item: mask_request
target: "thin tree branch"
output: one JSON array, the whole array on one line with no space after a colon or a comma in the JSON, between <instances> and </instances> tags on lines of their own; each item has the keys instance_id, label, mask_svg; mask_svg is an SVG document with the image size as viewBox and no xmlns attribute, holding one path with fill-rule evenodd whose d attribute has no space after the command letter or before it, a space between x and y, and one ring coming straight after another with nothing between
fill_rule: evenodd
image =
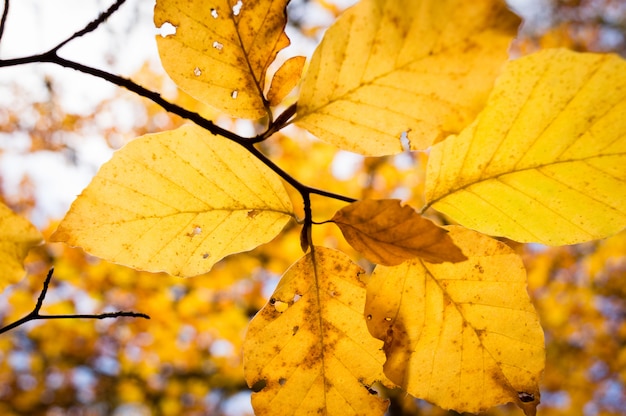
<instances>
[{"instance_id":1,"label":"thin tree branch","mask_svg":"<svg viewBox=\"0 0 626 416\"><path fill-rule=\"evenodd\" d=\"M118 10L121 5L125 3L126 0L117 0L114 4L110 6L107 10L103 12L94 20L88 24L82 29L78 31L52 49L54 51L58 50L68 43L73 40L97 29L99 25L106 21L110 16Z\"/></svg>"},{"instance_id":2,"label":"thin tree branch","mask_svg":"<svg viewBox=\"0 0 626 416\"><path fill-rule=\"evenodd\" d=\"M9 9L9 6L10 0L5 0L4 3L4 7L3 11L2 16L0 19L0 40L1 42L4 32L7 18Z\"/></svg>"},{"instance_id":3,"label":"thin tree branch","mask_svg":"<svg viewBox=\"0 0 626 416\"><path fill-rule=\"evenodd\" d=\"M147 315L142 313L122 311L98 314L74 314L52 315L42 315L40 312L52 278L54 269L51 267L44 281L42 290L37 300L35 307L29 314L18 320L1 328L0 329L0 335L30 321L36 320L59 319L100 319L124 317L131 317L149 319L151 318Z\"/></svg>"},{"instance_id":4,"label":"thin tree branch","mask_svg":"<svg viewBox=\"0 0 626 416\"><path fill-rule=\"evenodd\" d=\"M35 62L47 62L52 63L97 77L124 88L152 101L160 106L167 111L189 120L204 128L213 134L218 135L239 143L245 142L247 139L216 125L211 121L201 116L197 113L190 111L164 99L160 94L145 88L137 84L130 79L115 75L105 71L91 67L59 57L55 51L51 51L39 56L40 59Z\"/></svg>"}]
</instances>

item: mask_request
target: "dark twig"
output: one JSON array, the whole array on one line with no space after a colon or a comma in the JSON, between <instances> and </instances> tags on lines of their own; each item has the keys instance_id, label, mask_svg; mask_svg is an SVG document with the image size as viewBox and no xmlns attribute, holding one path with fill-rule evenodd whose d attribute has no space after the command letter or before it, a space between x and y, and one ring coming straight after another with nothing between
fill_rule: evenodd
<instances>
[{"instance_id":1,"label":"dark twig","mask_svg":"<svg viewBox=\"0 0 626 416\"><path fill-rule=\"evenodd\" d=\"M4 7L3 11L2 16L0 19L0 40L1 42L4 32L7 18L9 9L9 6L10 0L5 0L4 3Z\"/></svg>"},{"instance_id":2,"label":"dark twig","mask_svg":"<svg viewBox=\"0 0 626 416\"><path fill-rule=\"evenodd\" d=\"M124 317L130 317L150 319L148 315L141 313L121 311L109 313L95 314L74 314L52 315L43 315L39 313L43 305L43 302L47 293L54 269L51 268L44 281L42 290L38 298L35 306L32 312L20 319L12 323L0 328L0 334L7 332L30 321L36 320L59 319L100 319Z\"/></svg>"},{"instance_id":3,"label":"dark twig","mask_svg":"<svg viewBox=\"0 0 626 416\"><path fill-rule=\"evenodd\" d=\"M57 45L53 50L56 51L58 50L68 43L73 40L97 29L99 25L106 21L111 15L117 11L117 9L127 0L117 0L114 4L110 6L107 10L103 12L94 20L88 24L82 29L78 31L64 41Z\"/></svg>"}]
</instances>

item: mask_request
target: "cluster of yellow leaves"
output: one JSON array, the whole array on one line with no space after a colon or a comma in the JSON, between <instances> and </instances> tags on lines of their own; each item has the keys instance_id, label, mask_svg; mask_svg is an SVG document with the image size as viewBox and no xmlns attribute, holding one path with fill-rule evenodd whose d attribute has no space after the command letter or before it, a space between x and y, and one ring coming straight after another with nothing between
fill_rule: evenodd
<instances>
[{"instance_id":1,"label":"cluster of yellow leaves","mask_svg":"<svg viewBox=\"0 0 626 416\"><path fill-rule=\"evenodd\" d=\"M345 254L316 244L286 272L271 298L251 322L244 343L246 381L255 391L251 400L258 414L383 414L388 404L373 387L377 381L451 410L477 412L512 401L531 416L540 400L539 380L544 367L544 339L538 316L527 295L525 270L520 257L488 234L523 242L570 244L608 237L626 226L626 142L624 62L618 57L549 50L503 64L519 21L501 1L363 0L344 13L326 33L302 80L294 123L339 148L369 156L393 155L404 151L431 148L424 185L425 205L465 227L441 228L397 200L364 200L330 211L324 220L336 224L355 252L378 265L369 279ZM225 257L255 248L275 238L298 215L277 173L252 155L244 137L237 144L194 125L142 137L117 152L75 202L50 240L80 246L98 257L152 272L164 271L175 276L195 276L217 269ZM268 81L268 68L289 41L284 31L286 1L157 1L155 24L174 26L175 34L157 38L163 65L175 82L196 99L236 118L262 119L272 127L273 112L298 82L305 62L301 56L288 59ZM177 312L181 317L210 313L190 296ZM157 308L163 294L149 297ZM181 357L172 354L167 360L176 364ZM305 201L311 195L298 188Z\"/></svg>"}]
</instances>

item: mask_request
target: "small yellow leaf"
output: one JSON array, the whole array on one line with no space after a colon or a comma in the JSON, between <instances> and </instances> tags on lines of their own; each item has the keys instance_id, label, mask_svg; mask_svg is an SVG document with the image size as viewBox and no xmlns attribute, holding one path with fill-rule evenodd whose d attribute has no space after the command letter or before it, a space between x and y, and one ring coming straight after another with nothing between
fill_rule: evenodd
<instances>
[{"instance_id":1,"label":"small yellow leaf","mask_svg":"<svg viewBox=\"0 0 626 416\"><path fill-rule=\"evenodd\" d=\"M414 259L394 267L377 266L368 285L365 311L370 332L376 337L385 341L384 349L388 359L383 367L388 378L415 397L427 400L441 407L462 412L478 412L499 404L514 402L531 415L539 402L538 382L544 367L544 339L538 316L529 298L526 288L526 274L521 259L503 243L459 226L451 226L449 235L468 257L466 262L433 264Z\"/></svg>"},{"instance_id":2,"label":"small yellow leaf","mask_svg":"<svg viewBox=\"0 0 626 416\"><path fill-rule=\"evenodd\" d=\"M315 247L285 273L268 304L251 320L244 344L244 370L247 383L256 391L252 396L252 403L257 415L345 415L384 414L388 403L370 392L370 387L374 382L386 379L382 373L383 354L382 343L369 335L363 314L365 299L365 285L360 276L363 271L341 252L323 247Z\"/></svg>"},{"instance_id":3,"label":"small yellow leaf","mask_svg":"<svg viewBox=\"0 0 626 416\"><path fill-rule=\"evenodd\" d=\"M304 56L295 56L284 62L273 77L267 96L270 105L275 106L281 103L284 98L292 91L300 80L306 59Z\"/></svg>"},{"instance_id":4,"label":"small yellow leaf","mask_svg":"<svg viewBox=\"0 0 626 416\"><path fill-rule=\"evenodd\" d=\"M338 211L332 219L341 230L348 243L369 260L374 263L390 266L398 265L406 260L418 257L430 262L436 263L444 261L451 261L455 262L467 260L460 249L452 242L445 229L436 225L431 221L421 216L409 206L402 206L399 200L363 200L351 204Z\"/></svg>"},{"instance_id":5,"label":"small yellow leaf","mask_svg":"<svg viewBox=\"0 0 626 416\"><path fill-rule=\"evenodd\" d=\"M25 276L23 264L24 259L31 248L41 243L43 238L40 232L26 219L15 214L7 206L0 202L0 292L10 285L16 283Z\"/></svg>"},{"instance_id":6,"label":"small yellow leaf","mask_svg":"<svg viewBox=\"0 0 626 416\"><path fill-rule=\"evenodd\" d=\"M367 155L395 154L402 151L401 134L407 131L411 150L423 149L450 133L459 131L471 122L484 104L500 68L507 59L507 49L516 33L520 20L507 9L503 0L466 1L462 0L363 0L345 12L328 30L314 54L302 85L296 123L318 137L343 149Z\"/></svg>"},{"instance_id":7,"label":"small yellow leaf","mask_svg":"<svg viewBox=\"0 0 626 416\"><path fill-rule=\"evenodd\" d=\"M90 184L77 199L53 236L52 241L61 241L84 248L87 252L104 259L148 271L164 271L172 275L191 276L208 272L214 264L227 255L252 249L274 238L292 217L291 203L282 184L277 176L240 146L226 139L214 135L195 125L187 125L176 130L143 136L131 142L115 154L112 160L104 165Z\"/></svg>"},{"instance_id":8,"label":"small yellow leaf","mask_svg":"<svg viewBox=\"0 0 626 416\"><path fill-rule=\"evenodd\" d=\"M267 68L274 60L279 51L289 45L289 40L284 31L286 23L286 0L270 1L250 0L239 1L229 0L159 0L156 4L154 16L155 25L160 28L167 22L175 27L176 33L165 37L157 36L157 44L163 66L178 86L197 99L235 117L257 119L266 115L267 108L263 93Z\"/></svg>"},{"instance_id":9,"label":"small yellow leaf","mask_svg":"<svg viewBox=\"0 0 626 416\"><path fill-rule=\"evenodd\" d=\"M626 227L626 88L626 62L617 56L573 52L565 50L546 50L509 63L497 84L484 111L474 123L460 134L433 147L429 160L426 187L426 203L463 225L491 235L505 236L519 242L537 242L553 245L571 244L607 237Z\"/></svg>"}]
</instances>

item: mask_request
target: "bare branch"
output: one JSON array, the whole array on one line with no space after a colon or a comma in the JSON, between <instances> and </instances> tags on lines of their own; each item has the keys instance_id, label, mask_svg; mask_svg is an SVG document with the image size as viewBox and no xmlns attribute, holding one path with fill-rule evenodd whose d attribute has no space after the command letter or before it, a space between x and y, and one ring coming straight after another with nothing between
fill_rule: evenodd
<instances>
[{"instance_id":1,"label":"bare branch","mask_svg":"<svg viewBox=\"0 0 626 416\"><path fill-rule=\"evenodd\" d=\"M149 319L151 318L147 315L142 313L122 311L98 314L75 314L53 315L42 315L40 312L44 300L47 293L54 269L52 267L45 278L42 289L35 306L32 312L20 319L12 323L0 328L0 335L33 320L64 319L100 319L124 317L131 317Z\"/></svg>"},{"instance_id":2,"label":"bare branch","mask_svg":"<svg viewBox=\"0 0 626 416\"><path fill-rule=\"evenodd\" d=\"M4 3L4 7L3 11L2 16L0 19L0 40L1 42L4 32L7 18L9 9L9 6L10 0L5 0Z\"/></svg>"},{"instance_id":3,"label":"bare branch","mask_svg":"<svg viewBox=\"0 0 626 416\"><path fill-rule=\"evenodd\" d=\"M103 12L94 20L88 24L82 29L78 31L52 49L54 50L55 52L71 41L75 39L93 31L98 28L99 25L106 21L112 14L116 12L119 8L127 0L117 0L114 4L110 6L107 10Z\"/></svg>"}]
</instances>

